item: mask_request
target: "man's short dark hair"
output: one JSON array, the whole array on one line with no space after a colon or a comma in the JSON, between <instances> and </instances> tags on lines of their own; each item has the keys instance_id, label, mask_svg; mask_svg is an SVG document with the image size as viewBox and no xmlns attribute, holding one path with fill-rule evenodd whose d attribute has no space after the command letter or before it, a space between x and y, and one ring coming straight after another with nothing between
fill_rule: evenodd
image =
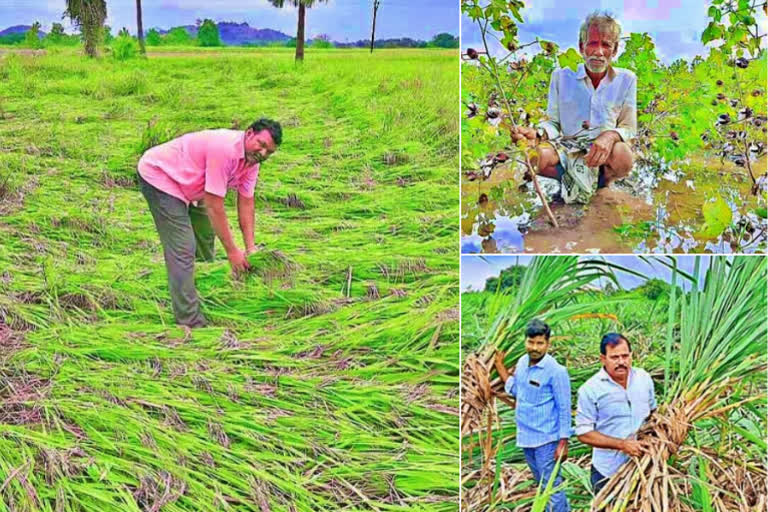
<instances>
[{"instance_id":1,"label":"man's short dark hair","mask_svg":"<svg viewBox=\"0 0 768 512\"><path fill-rule=\"evenodd\" d=\"M282 141L282 129L280 123L274 120L265 118L260 118L248 127L256 133L267 129L276 145L280 145Z\"/></svg>"},{"instance_id":2,"label":"man's short dark hair","mask_svg":"<svg viewBox=\"0 0 768 512\"><path fill-rule=\"evenodd\" d=\"M541 320L537 319L533 319L527 325L525 333L527 338L532 338L538 336L544 336L548 341L550 338L551 330L549 326Z\"/></svg>"},{"instance_id":3,"label":"man's short dark hair","mask_svg":"<svg viewBox=\"0 0 768 512\"><path fill-rule=\"evenodd\" d=\"M600 345L600 352L602 355L606 355L606 347L609 346L614 347L618 345L622 342L626 343L630 352L631 352L631 345L628 339L619 333L607 333L602 337Z\"/></svg>"}]
</instances>

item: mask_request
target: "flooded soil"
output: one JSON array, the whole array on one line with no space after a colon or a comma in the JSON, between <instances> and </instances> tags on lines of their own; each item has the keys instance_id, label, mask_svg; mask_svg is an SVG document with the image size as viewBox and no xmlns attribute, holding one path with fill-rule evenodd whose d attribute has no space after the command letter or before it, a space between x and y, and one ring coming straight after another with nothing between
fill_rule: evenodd
<instances>
[{"instance_id":1,"label":"flooded soil","mask_svg":"<svg viewBox=\"0 0 768 512\"><path fill-rule=\"evenodd\" d=\"M497 168L487 181L465 181L462 185L462 253L561 253L704 252L752 252L765 251L767 222L755 213L765 206L765 200L751 194L752 181L745 169L715 160L688 161L679 168L653 172L645 168L636 168L631 176L597 192L588 205L569 205L549 202L560 228L554 228L531 187L521 187L520 172L509 168ZM701 233L705 221L701 207L715 196L722 196L732 210L734 229L713 238ZM545 178L538 178L546 195L550 197L560 189L556 181ZM766 170L766 158L753 164L753 172L763 174Z\"/></svg>"}]
</instances>

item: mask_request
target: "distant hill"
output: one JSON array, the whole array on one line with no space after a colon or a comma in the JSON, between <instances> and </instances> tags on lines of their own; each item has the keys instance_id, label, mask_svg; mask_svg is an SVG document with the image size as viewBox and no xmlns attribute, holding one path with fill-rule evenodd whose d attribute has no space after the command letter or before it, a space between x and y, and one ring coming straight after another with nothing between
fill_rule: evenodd
<instances>
[{"instance_id":1,"label":"distant hill","mask_svg":"<svg viewBox=\"0 0 768 512\"><path fill-rule=\"evenodd\" d=\"M22 33L26 33L31 27L31 25L15 25L17 26L12 26L1 31L0 32L0 37L5 36ZM40 37L44 37L47 33L41 30L39 32Z\"/></svg>"},{"instance_id":2,"label":"distant hill","mask_svg":"<svg viewBox=\"0 0 768 512\"><path fill-rule=\"evenodd\" d=\"M217 25L219 29L220 37L223 44L228 45L237 46L257 42L287 41L292 37L270 28L260 29L250 27L247 22L240 23L230 22L219 22ZM197 37L197 27L194 25L187 25L183 26L192 37ZM170 30L157 29L160 34L166 34Z\"/></svg>"},{"instance_id":3,"label":"distant hill","mask_svg":"<svg viewBox=\"0 0 768 512\"><path fill-rule=\"evenodd\" d=\"M238 23L225 21L217 23L222 43L229 46L238 46L257 43L286 42L294 37L268 27L261 29L250 27L247 22ZM427 47L427 41L416 40L406 37L401 38L377 39L374 46L378 48L397 47ZM0 37L7 36L13 36L26 33L31 27L30 25L16 25L0 31ZM334 45L338 47L369 47L370 40L360 40L353 42L340 42L334 41ZM198 30L196 25L181 25L192 37L197 37ZM167 34L171 29L154 28L161 34ZM39 31L41 39L47 32ZM458 47L458 38L456 38L455 47ZM113 32L118 31L113 26ZM447 33L442 35L450 37Z\"/></svg>"}]
</instances>

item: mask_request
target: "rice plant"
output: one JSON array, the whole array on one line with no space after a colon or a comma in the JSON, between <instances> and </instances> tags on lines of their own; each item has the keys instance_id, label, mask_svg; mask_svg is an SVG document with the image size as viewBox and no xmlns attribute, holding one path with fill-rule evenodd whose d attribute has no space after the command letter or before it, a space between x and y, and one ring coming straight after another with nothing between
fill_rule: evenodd
<instances>
[{"instance_id":1,"label":"rice plant","mask_svg":"<svg viewBox=\"0 0 768 512\"><path fill-rule=\"evenodd\" d=\"M14 55L0 58L0 82L4 119L0 126L0 173L12 171L12 200L0 202L0 510L131 511L217 511L456 510L458 491L458 263L455 256L455 168L459 140L454 98L459 84L454 52L381 50L374 59L357 50L318 54L296 69L291 50L234 48L197 55L152 55L145 59L85 59L71 51L36 58ZM135 183L136 162L146 148L190 130L240 127L261 116L281 120L286 142L262 169L256 193L256 238L262 249L251 256L254 273L234 278L219 244L215 261L196 265L197 286L210 327L189 332L174 326L160 244L149 211ZM388 152L408 156L388 165L380 156ZM278 200L299 197L304 209ZM234 220L235 201L225 202Z\"/></svg>"}]
</instances>

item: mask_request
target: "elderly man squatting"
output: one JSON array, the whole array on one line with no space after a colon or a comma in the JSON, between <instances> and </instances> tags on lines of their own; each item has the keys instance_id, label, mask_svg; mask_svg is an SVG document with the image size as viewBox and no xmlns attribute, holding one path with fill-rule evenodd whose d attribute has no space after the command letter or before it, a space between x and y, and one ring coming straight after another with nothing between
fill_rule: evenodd
<instances>
[{"instance_id":1,"label":"elderly man squatting","mask_svg":"<svg viewBox=\"0 0 768 512\"><path fill-rule=\"evenodd\" d=\"M633 155L628 142L635 135L637 127L636 100L637 77L629 70L613 67L610 62L617 56L621 29L616 20L608 14L593 13L589 15L580 29L579 48L584 61L575 72L568 68L557 69L552 73L548 98L547 119L536 128L518 127L513 132L513 138L518 141L524 137L536 142L539 155L538 174L561 181L562 196L566 203L587 203L596 189L605 187L613 180L629 175L633 164ZM577 137L566 142L561 136Z\"/></svg>"}]
</instances>

